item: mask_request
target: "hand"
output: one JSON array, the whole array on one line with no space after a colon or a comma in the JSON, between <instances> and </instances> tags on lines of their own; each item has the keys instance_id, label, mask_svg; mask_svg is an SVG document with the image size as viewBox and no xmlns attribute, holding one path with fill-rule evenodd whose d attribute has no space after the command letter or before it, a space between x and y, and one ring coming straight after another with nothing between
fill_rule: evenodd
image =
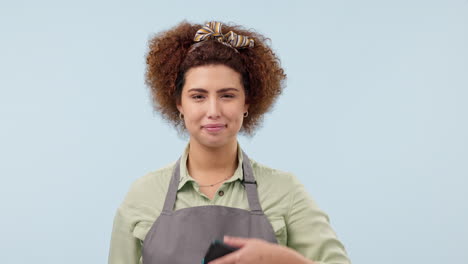
<instances>
[{"instance_id":1,"label":"hand","mask_svg":"<svg viewBox=\"0 0 468 264\"><path fill-rule=\"evenodd\" d=\"M277 252L280 246L260 239L252 238L229 237L225 236L223 242L230 246L240 248L236 251L208 263L209 264L249 264L274 263L274 259L275 252Z\"/></svg>"}]
</instances>

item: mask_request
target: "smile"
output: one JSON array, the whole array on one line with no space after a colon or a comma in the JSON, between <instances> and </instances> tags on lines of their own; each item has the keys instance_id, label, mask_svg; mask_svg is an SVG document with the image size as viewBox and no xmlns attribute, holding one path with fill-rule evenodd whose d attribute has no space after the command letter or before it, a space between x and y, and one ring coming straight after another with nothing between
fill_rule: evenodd
<instances>
[{"instance_id":1,"label":"smile","mask_svg":"<svg viewBox=\"0 0 468 264\"><path fill-rule=\"evenodd\" d=\"M225 127L226 129L226 125L218 124L214 125L208 125L201 127L204 129L209 132L218 132L224 129Z\"/></svg>"}]
</instances>

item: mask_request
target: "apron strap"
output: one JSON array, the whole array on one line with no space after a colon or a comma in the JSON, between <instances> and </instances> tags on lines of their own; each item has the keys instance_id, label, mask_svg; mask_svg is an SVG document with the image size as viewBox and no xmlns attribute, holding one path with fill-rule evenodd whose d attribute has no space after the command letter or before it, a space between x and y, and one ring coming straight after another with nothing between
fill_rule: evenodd
<instances>
[{"instance_id":1,"label":"apron strap","mask_svg":"<svg viewBox=\"0 0 468 264\"><path fill-rule=\"evenodd\" d=\"M258 214L264 214L260 204L257 189L257 184L253 174L253 170L251 166L250 160L244 151L242 151L243 155L243 161L242 165L243 171L243 178L242 183L244 186L246 191L250 209L253 213ZM180 177L180 164L181 158L179 158L176 163L174 167L173 172L166 196L164 205L162 214L169 214L173 211L176 199Z\"/></svg>"},{"instance_id":2,"label":"apron strap","mask_svg":"<svg viewBox=\"0 0 468 264\"><path fill-rule=\"evenodd\" d=\"M175 204L180 178L180 162L181 158L179 158L176 163L174 167L171 179L166 196L164 205L162 214L170 214L173 210Z\"/></svg>"},{"instance_id":3,"label":"apron strap","mask_svg":"<svg viewBox=\"0 0 468 264\"><path fill-rule=\"evenodd\" d=\"M251 211L256 213L263 214L263 211L260 204L258 194L257 187L257 183L254 176L253 171L250 160L246 153L242 150L243 158L243 162L242 166L243 170L243 178L242 183L244 186L247 193L247 196L249 204Z\"/></svg>"}]
</instances>

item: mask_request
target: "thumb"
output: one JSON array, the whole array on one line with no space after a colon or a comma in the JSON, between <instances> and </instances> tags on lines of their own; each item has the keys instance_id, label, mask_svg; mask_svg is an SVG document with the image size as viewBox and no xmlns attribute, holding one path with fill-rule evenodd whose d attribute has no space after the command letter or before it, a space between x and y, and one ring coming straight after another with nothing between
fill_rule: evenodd
<instances>
[{"instance_id":1,"label":"thumb","mask_svg":"<svg viewBox=\"0 0 468 264\"><path fill-rule=\"evenodd\" d=\"M224 236L224 240L223 242L233 247L241 248L242 247L247 243L249 239L247 238L236 237Z\"/></svg>"}]
</instances>

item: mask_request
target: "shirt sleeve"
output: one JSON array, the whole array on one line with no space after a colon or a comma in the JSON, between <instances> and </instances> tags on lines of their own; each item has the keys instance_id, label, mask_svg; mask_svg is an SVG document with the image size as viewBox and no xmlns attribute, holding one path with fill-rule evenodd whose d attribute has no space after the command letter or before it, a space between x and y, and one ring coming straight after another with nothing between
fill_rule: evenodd
<instances>
[{"instance_id":1,"label":"shirt sleeve","mask_svg":"<svg viewBox=\"0 0 468 264\"><path fill-rule=\"evenodd\" d=\"M329 218L327 214L320 210L316 203L312 199L307 192L304 187L294 175L293 178L293 185L291 206L286 219L288 238L287 245L300 253L307 258L317 263L326 264L351 264L343 245L338 239L329 222Z\"/></svg>"},{"instance_id":2,"label":"shirt sleeve","mask_svg":"<svg viewBox=\"0 0 468 264\"><path fill-rule=\"evenodd\" d=\"M126 209L125 204L122 204L117 210L114 218L111 239L108 260L108 264L137 264L140 262L141 252L141 245L139 239L133 236L133 232L135 224L131 217Z\"/></svg>"}]
</instances>

